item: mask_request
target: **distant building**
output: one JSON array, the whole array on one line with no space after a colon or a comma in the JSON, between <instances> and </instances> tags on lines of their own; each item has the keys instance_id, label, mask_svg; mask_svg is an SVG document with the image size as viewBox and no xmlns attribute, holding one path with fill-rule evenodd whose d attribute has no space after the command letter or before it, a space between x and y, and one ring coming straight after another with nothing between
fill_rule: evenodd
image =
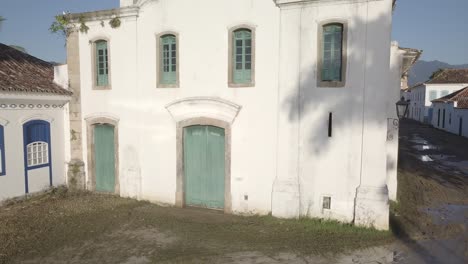
<instances>
[{"instance_id":1,"label":"distant building","mask_svg":"<svg viewBox=\"0 0 468 264\"><path fill-rule=\"evenodd\" d=\"M437 128L447 131L451 133L466 137L468 137L468 86L462 89L438 99L432 101L433 105L434 113L431 120L432 125Z\"/></svg>"},{"instance_id":2,"label":"distant building","mask_svg":"<svg viewBox=\"0 0 468 264\"><path fill-rule=\"evenodd\" d=\"M438 98L443 97L459 90L467 86L468 86L468 69L445 69L435 74L435 75L432 79L425 83L417 84L408 89L410 102L409 111L409 118L426 123L431 123L433 116L432 101Z\"/></svg>"},{"instance_id":3,"label":"distant building","mask_svg":"<svg viewBox=\"0 0 468 264\"><path fill-rule=\"evenodd\" d=\"M403 55L402 71L401 84L401 90L405 90L409 88L408 83L408 75L411 68L419 59L423 51L421 50L410 48L406 48L400 47L399 49L404 52Z\"/></svg>"},{"instance_id":4,"label":"distant building","mask_svg":"<svg viewBox=\"0 0 468 264\"><path fill-rule=\"evenodd\" d=\"M66 107L72 93L58 84L66 85L68 79L66 65L55 67L55 77L53 65L11 47L0 43L0 200L39 191L49 187L65 184L65 164L66 156L65 149L68 133L68 118Z\"/></svg>"}]
</instances>

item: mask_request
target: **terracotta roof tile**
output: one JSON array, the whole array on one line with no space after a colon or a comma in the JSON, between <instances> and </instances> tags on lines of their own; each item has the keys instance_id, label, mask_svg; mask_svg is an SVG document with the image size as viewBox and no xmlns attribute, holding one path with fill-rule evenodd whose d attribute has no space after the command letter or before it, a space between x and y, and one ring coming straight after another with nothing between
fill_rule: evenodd
<instances>
[{"instance_id":1,"label":"terracotta roof tile","mask_svg":"<svg viewBox=\"0 0 468 264\"><path fill-rule=\"evenodd\" d=\"M447 84L456 83L468 83L468 69L445 69L437 73L435 77L427 82L429 84L444 84L449 83Z\"/></svg>"},{"instance_id":2,"label":"terracotta roof tile","mask_svg":"<svg viewBox=\"0 0 468 264\"><path fill-rule=\"evenodd\" d=\"M41 93L61 95L71 95L72 93L53 82L54 76L54 68L52 64L41 60L37 58L0 43L0 92L13 92L36 93Z\"/></svg>"},{"instance_id":3,"label":"terracotta roof tile","mask_svg":"<svg viewBox=\"0 0 468 264\"><path fill-rule=\"evenodd\" d=\"M452 102L457 102L457 108L459 108L468 109L468 87L466 87L462 89L450 94L440 98L434 100L431 102L439 102L443 103Z\"/></svg>"}]
</instances>

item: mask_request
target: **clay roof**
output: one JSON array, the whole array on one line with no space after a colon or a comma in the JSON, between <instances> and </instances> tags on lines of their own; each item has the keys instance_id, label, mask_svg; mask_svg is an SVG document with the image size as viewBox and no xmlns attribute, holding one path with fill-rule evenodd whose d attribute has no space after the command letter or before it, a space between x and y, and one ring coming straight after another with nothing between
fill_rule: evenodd
<instances>
[{"instance_id":1,"label":"clay roof","mask_svg":"<svg viewBox=\"0 0 468 264\"><path fill-rule=\"evenodd\" d=\"M13 92L34 93L63 95L71 95L72 93L53 82L54 76L54 68L52 64L41 60L37 58L0 43L0 92Z\"/></svg>"},{"instance_id":2,"label":"clay roof","mask_svg":"<svg viewBox=\"0 0 468 264\"><path fill-rule=\"evenodd\" d=\"M464 83L468 83L468 69L444 69L437 73L432 79L427 82L427 84L449 84Z\"/></svg>"},{"instance_id":3,"label":"clay roof","mask_svg":"<svg viewBox=\"0 0 468 264\"><path fill-rule=\"evenodd\" d=\"M439 102L443 103L452 102L457 102L457 108L459 108L468 109L468 87L466 87L462 89L450 94L440 98L434 100L431 102Z\"/></svg>"}]
</instances>

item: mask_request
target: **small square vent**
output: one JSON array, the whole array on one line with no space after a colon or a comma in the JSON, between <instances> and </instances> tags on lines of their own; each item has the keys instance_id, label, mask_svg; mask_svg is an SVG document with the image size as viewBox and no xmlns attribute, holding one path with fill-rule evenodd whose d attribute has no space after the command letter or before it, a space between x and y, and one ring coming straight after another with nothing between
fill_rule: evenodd
<instances>
[{"instance_id":1,"label":"small square vent","mask_svg":"<svg viewBox=\"0 0 468 264\"><path fill-rule=\"evenodd\" d=\"M327 196L324 196L323 199L323 209L331 209L331 197Z\"/></svg>"}]
</instances>

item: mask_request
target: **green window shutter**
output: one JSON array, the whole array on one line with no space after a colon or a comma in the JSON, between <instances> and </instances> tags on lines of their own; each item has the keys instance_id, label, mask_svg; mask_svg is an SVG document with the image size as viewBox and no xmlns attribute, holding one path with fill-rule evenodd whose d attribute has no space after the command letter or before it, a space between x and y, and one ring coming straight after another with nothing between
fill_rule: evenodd
<instances>
[{"instance_id":1,"label":"green window shutter","mask_svg":"<svg viewBox=\"0 0 468 264\"><path fill-rule=\"evenodd\" d=\"M161 66L161 76L160 76L162 84L176 84L177 80L177 48L176 37L172 35L166 35L161 37L160 41L161 41L161 52L160 56L161 60L160 64Z\"/></svg>"},{"instance_id":2,"label":"green window shutter","mask_svg":"<svg viewBox=\"0 0 468 264\"><path fill-rule=\"evenodd\" d=\"M430 101L437 99L437 91L430 91L429 100Z\"/></svg>"},{"instance_id":3,"label":"green window shutter","mask_svg":"<svg viewBox=\"0 0 468 264\"><path fill-rule=\"evenodd\" d=\"M97 86L107 86L108 84L108 76L109 72L108 63L108 46L106 41L99 41L95 43L96 49L96 70Z\"/></svg>"},{"instance_id":4,"label":"green window shutter","mask_svg":"<svg viewBox=\"0 0 468 264\"><path fill-rule=\"evenodd\" d=\"M232 64L233 72L233 82L239 84L248 83L252 83L252 54L253 49L252 44L252 32L247 29L241 29L233 32L233 66Z\"/></svg>"},{"instance_id":5,"label":"green window shutter","mask_svg":"<svg viewBox=\"0 0 468 264\"><path fill-rule=\"evenodd\" d=\"M333 24L331 25L327 25L323 27L323 42L322 49L323 47L322 56L322 81L341 81L342 79L341 73L342 67L342 50L343 26L340 24Z\"/></svg>"}]
</instances>

